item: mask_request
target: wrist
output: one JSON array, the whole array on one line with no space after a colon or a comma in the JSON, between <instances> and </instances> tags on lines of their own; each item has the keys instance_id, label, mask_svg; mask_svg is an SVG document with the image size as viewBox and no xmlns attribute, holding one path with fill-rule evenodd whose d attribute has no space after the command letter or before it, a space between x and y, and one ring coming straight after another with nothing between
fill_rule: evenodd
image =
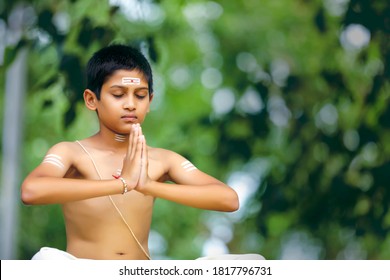
<instances>
[{"instance_id":1,"label":"wrist","mask_svg":"<svg viewBox=\"0 0 390 280\"><path fill-rule=\"evenodd\" d=\"M121 182L122 189L121 193L124 194L130 191L130 190L129 186L127 182L123 177L119 176L117 176L113 175L113 177Z\"/></svg>"},{"instance_id":2,"label":"wrist","mask_svg":"<svg viewBox=\"0 0 390 280\"><path fill-rule=\"evenodd\" d=\"M145 195L151 195L151 191L153 187L153 181L149 179L150 180L146 180L142 185L140 184L137 185L135 189L136 190L141 193Z\"/></svg>"}]
</instances>

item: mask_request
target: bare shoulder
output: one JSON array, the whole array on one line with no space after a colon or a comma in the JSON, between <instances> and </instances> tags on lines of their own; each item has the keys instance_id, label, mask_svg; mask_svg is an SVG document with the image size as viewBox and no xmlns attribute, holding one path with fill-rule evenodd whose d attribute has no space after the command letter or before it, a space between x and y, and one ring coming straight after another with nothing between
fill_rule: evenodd
<instances>
[{"instance_id":1,"label":"bare shoulder","mask_svg":"<svg viewBox=\"0 0 390 280\"><path fill-rule=\"evenodd\" d=\"M64 141L57 143L52 146L52 148L59 149L61 150L64 149L68 151L70 151L76 147L77 147L78 144L75 142L67 141Z\"/></svg>"},{"instance_id":2,"label":"bare shoulder","mask_svg":"<svg viewBox=\"0 0 390 280\"><path fill-rule=\"evenodd\" d=\"M79 146L76 142L72 142L65 141L61 142L60 142L54 145L48 150L47 154L54 154L60 156L62 156L66 158L71 157L79 152Z\"/></svg>"},{"instance_id":3,"label":"bare shoulder","mask_svg":"<svg viewBox=\"0 0 390 280\"><path fill-rule=\"evenodd\" d=\"M30 174L29 177L39 177L43 176L54 177L61 177L65 176L67 172L72 169L72 167L77 159L77 143L73 142L59 142L48 149L41 162Z\"/></svg>"},{"instance_id":4,"label":"bare shoulder","mask_svg":"<svg viewBox=\"0 0 390 280\"><path fill-rule=\"evenodd\" d=\"M158 161L164 163L164 165L168 166L175 163L176 162L181 162L186 159L185 158L179 154L171 150L160 148L148 147L148 149L149 159Z\"/></svg>"},{"instance_id":5,"label":"bare shoulder","mask_svg":"<svg viewBox=\"0 0 390 280\"><path fill-rule=\"evenodd\" d=\"M157 161L164 166L164 168L167 180L175 182L175 183L184 184L198 185L214 183L219 183L219 181L211 176L200 170L188 159L180 154L171 150L164 149L158 148L149 148L149 159L152 161Z\"/></svg>"},{"instance_id":6,"label":"bare shoulder","mask_svg":"<svg viewBox=\"0 0 390 280\"><path fill-rule=\"evenodd\" d=\"M80 145L76 142L64 141L56 144L51 147L47 152L45 156L45 159L50 158L49 162L54 160L55 161L59 161L62 163L59 165L64 165L64 167L70 168L70 167L75 165L78 161L80 157L80 152L82 151Z\"/></svg>"}]
</instances>

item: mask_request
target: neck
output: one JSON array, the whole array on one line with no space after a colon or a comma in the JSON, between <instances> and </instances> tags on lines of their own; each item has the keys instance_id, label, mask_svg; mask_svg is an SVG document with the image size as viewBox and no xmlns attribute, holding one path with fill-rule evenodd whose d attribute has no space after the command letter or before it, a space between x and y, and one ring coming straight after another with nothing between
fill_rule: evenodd
<instances>
[{"instance_id":1,"label":"neck","mask_svg":"<svg viewBox=\"0 0 390 280\"><path fill-rule=\"evenodd\" d=\"M125 142L127 140L127 136L126 135L118 134L114 134L114 140L118 142Z\"/></svg>"},{"instance_id":2,"label":"neck","mask_svg":"<svg viewBox=\"0 0 390 280\"><path fill-rule=\"evenodd\" d=\"M103 129L94 136L100 139L98 141L110 150L114 151L118 151L127 150L128 144L128 134L124 134L114 133L111 131L104 129Z\"/></svg>"}]
</instances>

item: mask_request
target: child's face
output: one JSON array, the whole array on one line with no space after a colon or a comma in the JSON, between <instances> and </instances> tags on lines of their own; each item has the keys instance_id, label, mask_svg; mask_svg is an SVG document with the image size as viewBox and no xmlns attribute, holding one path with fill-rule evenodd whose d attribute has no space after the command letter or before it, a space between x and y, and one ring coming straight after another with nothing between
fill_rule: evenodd
<instances>
[{"instance_id":1,"label":"child's face","mask_svg":"<svg viewBox=\"0 0 390 280\"><path fill-rule=\"evenodd\" d=\"M115 132L124 134L129 133L132 124L137 123L142 124L148 111L153 95L149 95L149 91L148 84L142 73L136 70L131 71L127 70L117 70L103 85L101 89L101 95L97 105L98 114L101 122Z\"/></svg>"}]
</instances>

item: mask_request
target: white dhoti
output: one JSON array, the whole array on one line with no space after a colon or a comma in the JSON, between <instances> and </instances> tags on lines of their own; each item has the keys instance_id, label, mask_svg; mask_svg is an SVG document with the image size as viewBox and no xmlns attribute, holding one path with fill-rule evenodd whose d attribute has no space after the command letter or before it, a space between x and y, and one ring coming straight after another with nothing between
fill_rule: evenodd
<instances>
[{"instance_id":1,"label":"white dhoti","mask_svg":"<svg viewBox=\"0 0 390 280\"><path fill-rule=\"evenodd\" d=\"M262 255L256 254L223 254L219 255L214 255L197 258L196 260L265 260L265 259Z\"/></svg>"},{"instance_id":2,"label":"white dhoti","mask_svg":"<svg viewBox=\"0 0 390 280\"><path fill-rule=\"evenodd\" d=\"M46 247L42 247L32 258L32 260L79 260L76 257L62 250L56 249L57 248Z\"/></svg>"},{"instance_id":3,"label":"white dhoti","mask_svg":"<svg viewBox=\"0 0 390 280\"><path fill-rule=\"evenodd\" d=\"M55 248L47 247L42 247L32 258L32 260L80 260L80 259L64 251ZM198 260L265 260L264 256L257 254L223 254L219 255L215 255L202 257L195 259Z\"/></svg>"}]
</instances>

